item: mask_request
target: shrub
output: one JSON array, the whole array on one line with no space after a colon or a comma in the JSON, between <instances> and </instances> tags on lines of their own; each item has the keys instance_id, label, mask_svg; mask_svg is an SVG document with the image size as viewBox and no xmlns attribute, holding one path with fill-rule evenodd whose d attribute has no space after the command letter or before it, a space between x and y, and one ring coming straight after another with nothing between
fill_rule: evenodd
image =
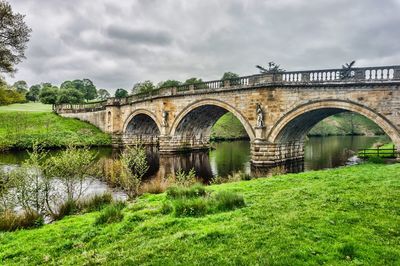
<instances>
[{"instance_id":1,"label":"shrub","mask_svg":"<svg viewBox=\"0 0 400 266\"><path fill-rule=\"evenodd\" d=\"M96 219L95 221L95 225L109 224L112 223L118 222L122 220L124 216L121 210L125 207L125 203L121 202L117 202L110 205L104 209Z\"/></svg>"},{"instance_id":2,"label":"shrub","mask_svg":"<svg viewBox=\"0 0 400 266\"><path fill-rule=\"evenodd\" d=\"M58 210L56 211L51 212L50 215L53 220L59 220L65 217L65 216L74 214L78 212L79 210L79 208L76 202L77 201L71 200L73 199L69 199L59 205Z\"/></svg>"},{"instance_id":3,"label":"shrub","mask_svg":"<svg viewBox=\"0 0 400 266\"><path fill-rule=\"evenodd\" d=\"M80 210L84 210L89 212L92 211L98 211L102 209L113 201L112 194L108 192L101 194L97 194L87 199L83 200L81 200L78 204Z\"/></svg>"},{"instance_id":4,"label":"shrub","mask_svg":"<svg viewBox=\"0 0 400 266\"><path fill-rule=\"evenodd\" d=\"M188 188L187 187L173 186L167 189L167 195L168 197L173 199L186 198L190 198L201 197L206 196L207 193L204 186L201 184L196 184Z\"/></svg>"},{"instance_id":5,"label":"shrub","mask_svg":"<svg viewBox=\"0 0 400 266\"><path fill-rule=\"evenodd\" d=\"M243 196L234 192L228 191L219 191L215 196L215 208L220 211L224 211L231 210L242 207L246 204L245 203Z\"/></svg>"},{"instance_id":6,"label":"shrub","mask_svg":"<svg viewBox=\"0 0 400 266\"><path fill-rule=\"evenodd\" d=\"M193 198L189 199L180 199L173 202L175 209L175 215L179 217L194 217L203 216L207 214L208 210L208 199L206 198Z\"/></svg>"},{"instance_id":7,"label":"shrub","mask_svg":"<svg viewBox=\"0 0 400 266\"><path fill-rule=\"evenodd\" d=\"M373 156L369 158L368 157L368 162L375 164L384 164L385 162L383 158L377 156Z\"/></svg>"},{"instance_id":8,"label":"shrub","mask_svg":"<svg viewBox=\"0 0 400 266\"><path fill-rule=\"evenodd\" d=\"M0 214L0 231L13 231L18 229L38 227L44 224L44 220L42 216L34 212L25 212L22 214L18 214L10 210L8 210Z\"/></svg>"},{"instance_id":9,"label":"shrub","mask_svg":"<svg viewBox=\"0 0 400 266\"><path fill-rule=\"evenodd\" d=\"M185 186L189 186L193 185L196 181L195 171L193 168L188 172L187 173L181 169L175 173L175 181L178 185Z\"/></svg>"},{"instance_id":10,"label":"shrub","mask_svg":"<svg viewBox=\"0 0 400 266\"><path fill-rule=\"evenodd\" d=\"M160 208L160 213L165 215L173 212L174 209L172 204L169 202L164 202L162 205L161 210Z\"/></svg>"}]
</instances>

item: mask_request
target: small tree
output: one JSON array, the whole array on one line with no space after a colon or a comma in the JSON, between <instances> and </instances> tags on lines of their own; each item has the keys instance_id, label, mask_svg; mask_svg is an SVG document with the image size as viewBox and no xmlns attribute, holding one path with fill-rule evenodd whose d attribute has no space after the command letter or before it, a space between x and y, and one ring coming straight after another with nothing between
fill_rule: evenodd
<instances>
[{"instance_id":1,"label":"small tree","mask_svg":"<svg viewBox=\"0 0 400 266\"><path fill-rule=\"evenodd\" d=\"M128 97L128 91L127 91L124 89L120 88L116 90L115 94L115 98L121 98Z\"/></svg>"},{"instance_id":2,"label":"small tree","mask_svg":"<svg viewBox=\"0 0 400 266\"><path fill-rule=\"evenodd\" d=\"M195 77L187 79L184 83L184 85L194 85L195 89L202 89L206 88L206 85L204 84L202 79L200 78L196 78Z\"/></svg>"},{"instance_id":3,"label":"small tree","mask_svg":"<svg viewBox=\"0 0 400 266\"><path fill-rule=\"evenodd\" d=\"M79 200L86 188L85 181L91 174L95 163L96 155L86 148L80 149L71 146L64 150L57 156L51 157L47 162L46 173L45 173L48 178L54 178L59 180L61 189L63 191L63 195L59 195L62 201L67 202L76 202Z\"/></svg>"},{"instance_id":4,"label":"small tree","mask_svg":"<svg viewBox=\"0 0 400 266\"><path fill-rule=\"evenodd\" d=\"M122 175L122 182L124 187L127 192L128 196L132 199L139 195L141 180L146 173L149 168L147 161L147 158L145 150L142 146L139 145L134 147L127 147L121 155L121 160L123 168Z\"/></svg>"},{"instance_id":5,"label":"small tree","mask_svg":"<svg viewBox=\"0 0 400 266\"><path fill-rule=\"evenodd\" d=\"M221 80L228 80L235 79L239 78L239 75L235 73L231 72L225 72L222 77Z\"/></svg>"},{"instance_id":6,"label":"small tree","mask_svg":"<svg viewBox=\"0 0 400 266\"><path fill-rule=\"evenodd\" d=\"M35 102L39 100L40 90L41 92L41 86L38 84L37 84L30 87L28 93L26 95L26 99L29 101L33 101Z\"/></svg>"}]
</instances>

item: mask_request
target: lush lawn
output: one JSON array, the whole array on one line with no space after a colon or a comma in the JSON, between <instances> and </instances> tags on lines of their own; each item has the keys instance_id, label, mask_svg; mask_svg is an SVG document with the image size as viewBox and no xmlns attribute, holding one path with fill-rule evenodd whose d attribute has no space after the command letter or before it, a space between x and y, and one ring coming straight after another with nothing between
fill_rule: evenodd
<instances>
[{"instance_id":1,"label":"lush lawn","mask_svg":"<svg viewBox=\"0 0 400 266\"><path fill-rule=\"evenodd\" d=\"M0 263L7 265L62 264L66 265L101 264L136 265L142 264L151 265L315 265L323 264L332 265L400 265L400 164L388 165L377 165L367 164L337 169L286 175L208 187L211 190L222 190L235 191L244 195L246 206L232 211L220 212L196 218L179 218L171 214L162 214L162 203L168 200L164 194L143 196L124 210L125 218L120 222L107 225L94 225L98 212L66 218L53 224L36 229L0 234Z\"/></svg>"},{"instance_id":2,"label":"lush lawn","mask_svg":"<svg viewBox=\"0 0 400 266\"><path fill-rule=\"evenodd\" d=\"M35 111L31 112L23 111L0 111L0 150L15 148L22 149L31 148L34 143L40 144L43 147L63 147L71 144L78 145L107 145L111 144L111 140L110 136L102 132L94 126L78 120L69 118L64 118L50 112L43 112ZM35 110L39 110L39 105L35 105Z\"/></svg>"},{"instance_id":3,"label":"lush lawn","mask_svg":"<svg viewBox=\"0 0 400 266\"><path fill-rule=\"evenodd\" d=\"M47 104L37 103L29 102L31 103L17 104L13 104L4 106L0 106L0 113L7 112L23 111L24 112L51 112L52 110L52 105Z\"/></svg>"},{"instance_id":4,"label":"lush lawn","mask_svg":"<svg viewBox=\"0 0 400 266\"><path fill-rule=\"evenodd\" d=\"M358 156L363 157L367 157L365 158L372 157L378 157L387 158L394 157L393 154L395 150L396 152L396 148L392 148L394 147L394 144L392 143L387 143L380 147L379 148L379 155L378 152L378 148L373 147L369 149L365 149L365 155L363 150L358 153Z\"/></svg>"}]
</instances>

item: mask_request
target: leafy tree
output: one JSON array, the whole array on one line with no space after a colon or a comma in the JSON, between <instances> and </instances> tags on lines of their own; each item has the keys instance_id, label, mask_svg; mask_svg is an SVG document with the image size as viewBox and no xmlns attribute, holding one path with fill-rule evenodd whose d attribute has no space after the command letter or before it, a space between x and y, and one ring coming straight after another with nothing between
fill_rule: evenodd
<instances>
[{"instance_id":1,"label":"leafy tree","mask_svg":"<svg viewBox=\"0 0 400 266\"><path fill-rule=\"evenodd\" d=\"M161 88L166 87L164 88L169 87L176 87L182 84L182 82L175 80L165 80L167 81L163 81L158 84L158 87Z\"/></svg>"},{"instance_id":2,"label":"leafy tree","mask_svg":"<svg viewBox=\"0 0 400 266\"><path fill-rule=\"evenodd\" d=\"M124 89L120 88L116 90L115 94L115 98L121 98L128 97L128 91L127 91Z\"/></svg>"},{"instance_id":3,"label":"leafy tree","mask_svg":"<svg viewBox=\"0 0 400 266\"><path fill-rule=\"evenodd\" d=\"M45 104L54 104L57 102L58 92L58 88L49 83L43 83L42 87L43 87L39 96L41 102Z\"/></svg>"},{"instance_id":4,"label":"leafy tree","mask_svg":"<svg viewBox=\"0 0 400 266\"><path fill-rule=\"evenodd\" d=\"M37 84L36 85L32 85L29 89L28 93L26 95L26 99L29 101L33 101L35 102L39 100L39 96L41 89L41 85Z\"/></svg>"},{"instance_id":5,"label":"leafy tree","mask_svg":"<svg viewBox=\"0 0 400 266\"><path fill-rule=\"evenodd\" d=\"M24 96L28 91L28 86L26 82L27 81L21 80L16 82L15 82L12 87L19 93L23 94Z\"/></svg>"},{"instance_id":6,"label":"leafy tree","mask_svg":"<svg viewBox=\"0 0 400 266\"><path fill-rule=\"evenodd\" d=\"M99 89L97 92L98 98L102 100L105 100L110 97L110 93L107 90L103 89Z\"/></svg>"},{"instance_id":7,"label":"leafy tree","mask_svg":"<svg viewBox=\"0 0 400 266\"><path fill-rule=\"evenodd\" d=\"M63 89L59 91L57 99L57 104L61 104L66 103L75 104L82 103L84 100L84 96L81 92L76 89L72 88L67 88L69 89Z\"/></svg>"},{"instance_id":8,"label":"leafy tree","mask_svg":"<svg viewBox=\"0 0 400 266\"><path fill-rule=\"evenodd\" d=\"M222 77L221 80L226 80L235 79L239 78L239 75L235 73L231 72L225 72Z\"/></svg>"},{"instance_id":9,"label":"leafy tree","mask_svg":"<svg viewBox=\"0 0 400 266\"><path fill-rule=\"evenodd\" d=\"M24 53L26 48L26 44L29 40L31 29L25 24L24 20L24 16L18 13L14 13L11 8L10 4L4 1L0 1L0 72L12 73L16 71L15 66L17 64L25 57Z\"/></svg>"},{"instance_id":10,"label":"leafy tree","mask_svg":"<svg viewBox=\"0 0 400 266\"><path fill-rule=\"evenodd\" d=\"M69 81L65 81L61 84L60 89L75 89L79 91L83 94L85 100L91 100L96 98L97 96L97 92L96 88L92 82L92 81L88 79L82 79L84 80L75 79L77 80Z\"/></svg>"},{"instance_id":11,"label":"leafy tree","mask_svg":"<svg viewBox=\"0 0 400 266\"><path fill-rule=\"evenodd\" d=\"M136 94L149 93L155 89L155 86L151 81L147 80L146 81L137 83L134 86L132 90L132 94Z\"/></svg>"}]
</instances>

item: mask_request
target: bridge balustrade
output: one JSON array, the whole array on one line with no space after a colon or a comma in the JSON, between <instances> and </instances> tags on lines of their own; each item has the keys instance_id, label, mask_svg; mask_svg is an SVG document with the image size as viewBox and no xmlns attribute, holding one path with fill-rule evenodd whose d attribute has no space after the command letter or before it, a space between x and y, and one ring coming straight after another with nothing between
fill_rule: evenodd
<instances>
[{"instance_id":1,"label":"bridge balustrade","mask_svg":"<svg viewBox=\"0 0 400 266\"><path fill-rule=\"evenodd\" d=\"M176 87L163 88L147 93L133 95L123 98L110 98L105 101L75 105L69 104L61 104L53 106L53 110L60 113L77 112L89 112L103 110L109 105L123 105L159 97L178 95L192 94L232 89L245 89L252 86L269 85L304 84L348 83L355 82L381 82L396 81L400 80L400 66L380 66L378 67L367 67L361 68L339 69L311 70L303 71L274 72L254 75L225 80L216 80L197 83L189 85L180 85Z\"/></svg>"}]
</instances>

